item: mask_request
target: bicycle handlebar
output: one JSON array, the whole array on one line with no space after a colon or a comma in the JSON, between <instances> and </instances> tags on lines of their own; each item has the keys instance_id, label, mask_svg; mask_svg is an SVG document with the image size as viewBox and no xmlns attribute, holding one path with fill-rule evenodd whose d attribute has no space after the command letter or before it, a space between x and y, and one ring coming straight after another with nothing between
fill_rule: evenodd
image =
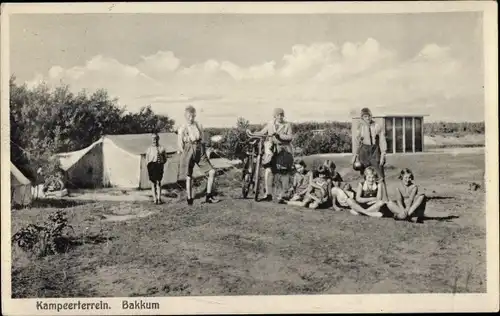
<instances>
[{"instance_id":1,"label":"bicycle handlebar","mask_svg":"<svg viewBox=\"0 0 500 316\"><path fill-rule=\"evenodd\" d=\"M266 138L270 136L266 134L254 133L250 132L252 131L247 130L246 132L247 136L249 136L251 138L257 139Z\"/></svg>"}]
</instances>

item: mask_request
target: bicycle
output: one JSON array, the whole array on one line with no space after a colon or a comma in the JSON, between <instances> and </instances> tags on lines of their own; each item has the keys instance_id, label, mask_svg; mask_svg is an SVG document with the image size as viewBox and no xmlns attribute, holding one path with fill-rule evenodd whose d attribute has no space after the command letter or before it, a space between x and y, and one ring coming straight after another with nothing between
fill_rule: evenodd
<instances>
[{"instance_id":1,"label":"bicycle","mask_svg":"<svg viewBox=\"0 0 500 316\"><path fill-rule=\"evenodd\" d=\"M260 186L260 170L262 162L262 158L264 150L264 140L269 136L264 134L253 133L247 130L246 133L249 138L247 142L248 147L245 153L246 155L243 161L242 188L242 192L243 198L247 198L250 191L253 190L254 192L254 200L258 201Z\"/></svg>"}]
</instances>

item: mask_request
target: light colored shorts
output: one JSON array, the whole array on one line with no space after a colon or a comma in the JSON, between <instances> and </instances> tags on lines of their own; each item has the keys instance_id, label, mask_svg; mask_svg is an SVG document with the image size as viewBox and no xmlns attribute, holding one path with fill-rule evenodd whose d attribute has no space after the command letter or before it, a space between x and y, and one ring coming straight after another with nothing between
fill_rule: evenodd
<instances>
[{"instance_id":1,"label":"light colored shorts","mask_svg":"<svg viewBox=\"0 0 500 316\"><path fill-rule=\"evenodd\" d=\"M180 162L180 169L179 173L187 177L191 177L193 173L194 166L197 165L202 173L207 173L211 170L214 169L207 155L203 145L200 143L187 143L183 151Z\"/></svg>"},{"instance_id":2,"label":"light colored shorts","mask_svg":"<svg viewBox=\"0 0 500 316\"><path fill-rule=\"evenodd\" d=\"M354 192L350 191L347 191L347 192L339 188L334 188L336 191L337 202L338 202L340 206L344 207L348 207L347 201L349 198L353 199L354 197Z\"/></svg>"}]
</instances>

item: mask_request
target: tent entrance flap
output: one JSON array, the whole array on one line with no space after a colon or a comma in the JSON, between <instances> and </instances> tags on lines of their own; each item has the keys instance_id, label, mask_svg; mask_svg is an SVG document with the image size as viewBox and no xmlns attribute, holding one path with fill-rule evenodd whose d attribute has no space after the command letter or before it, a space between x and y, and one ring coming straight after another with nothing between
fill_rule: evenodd
<instances>
[{"instance_id":1,"label":"tent entrance flap","mask_svg":"<svg viewBox=\"0 0 500 316\"><path fill-rule=\"evenodd\" d=\"M103 180L105 186L128 188L139 188L140 184L140 172L141 156L132 154L115 145L111 140L105 138L102 151L103 155L104 181Z\"/></svg>"}]
</instances>

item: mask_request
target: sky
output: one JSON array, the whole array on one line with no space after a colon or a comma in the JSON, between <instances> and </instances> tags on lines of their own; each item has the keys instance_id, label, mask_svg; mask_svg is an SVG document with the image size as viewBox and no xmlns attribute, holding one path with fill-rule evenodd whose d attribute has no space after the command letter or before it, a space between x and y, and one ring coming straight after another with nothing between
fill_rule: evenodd
<instances>
[{"instance_id":1,"label":"sky","mask_svg":"<svg viewBox=\"0 0 500 316\"><path fill-rule=\"evenodd\" d=\"M187 105L196 106L199 120L206 126L234 126L238 117L243 117L256 124L271 119L273 107L282 107L289 121L348 121L363 107L370 107L374 115L395 114L427 114L426 121L484 121L482 13L468 12L447 13L382 14L305 14L301 15L215 14L69 14L11 15L10 20L10 69L20 83L25 82L31 86L43 81L51 85L66 83L75 91L105 89L131 112L150 104L155 112L168 115L178 123L182 122L184 109Z\"/></svg>"}]
</instances>

